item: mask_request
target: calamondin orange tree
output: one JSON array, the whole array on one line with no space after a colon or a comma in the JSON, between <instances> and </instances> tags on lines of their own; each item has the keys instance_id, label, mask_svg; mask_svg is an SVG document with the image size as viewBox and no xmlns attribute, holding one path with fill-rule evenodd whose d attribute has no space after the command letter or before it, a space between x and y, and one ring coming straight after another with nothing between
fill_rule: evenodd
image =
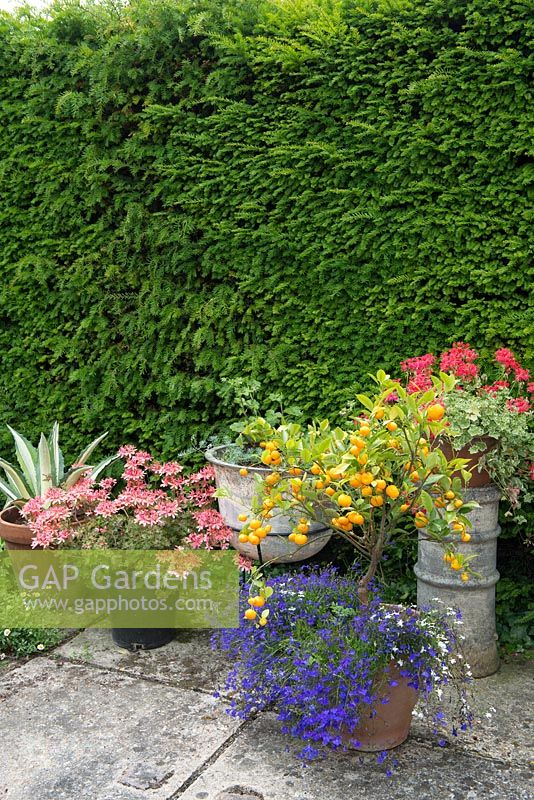
<instances>
[{"instance_id":1,"label":"calamondin orange tree","mask_svg":"<svg viewBox=\"0 0 534 800\"><path fill-rule=\"evenodd\" d=\"M444 374L433 378L433 388L410 394L380 370L374 378L378 386L377 396L356 395L361 410L350 426L334 427L326 420L304 427L295 423L272 426L264 418L257 418L241 428L241 443L258 448L258 459L273 470L263 479L257 477L258 489L253 508L241 532L241 540L258 545L269 530L269 519L279 511L296 520L290 538L298 545L305 545L311 522L319 522L349 542L359 554L367 558L368 565L358 584L358 599L365 605L369 600L369 585L392 538L422 529L427 537L443 546L445 559L461 581L468 581L472 572L469 557L457 552L456 543L470 540L468 512L477 504L463 501L462 486L469 477L464 459L447 459L438 444L448 425L442 399L454 386L454 378ZM253 577L248 618L265 625L268 616L266 587L261 566Z\"/></svg>"}]
</instances>

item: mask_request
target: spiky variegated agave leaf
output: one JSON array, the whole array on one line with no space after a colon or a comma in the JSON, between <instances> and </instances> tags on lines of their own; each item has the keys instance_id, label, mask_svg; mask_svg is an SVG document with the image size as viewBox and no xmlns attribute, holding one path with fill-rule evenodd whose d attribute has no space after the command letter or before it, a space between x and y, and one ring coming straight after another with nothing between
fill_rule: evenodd
<instances>
[{"instance_id":1,"label":"spiky variegated agave leaf","mask_svg":"<svg viewBox=\"0 0 534 800\"><path fill-rule=\"evenodd\" d=\"M72 468L66 475L63 484L64 488L71 488L85 473L95 481L103 471L113 462L118 459L118 456L114 455L104 459L97 465L93 467L86 465Z\"/></svg>"},{"instance_id":2,"label":"spiky variegated agave leaf","mask_svg":"<svg viewBox=\"0 0 534 800\"><path fill-rule=\"evenodd\" d=\"M73 468L66 473L65 479L62 484L63 487L67 489L73 486L83 477L84 473L87 473L90 468L86 466L79 467Z\"/></svg>"},{"instance_id":3,"label":"spiky variegated agave leaf","mask_svg":"<svg viewBox=\"0 0 534 800\"><path fill-rule=\"evenodd\" d=\"M14 439L18 461L21 468L21 473L9 462L0 458L0 466L6 473L7 481L0 481L0 491L6 495L8 503L20 500L26 500L38 495L44 495L51 487L63 485L67 488L72 487L86 473L95 479L100 475L105 468L116 460L117 456L112 456L103 460L95 467L87 466L86 461L101 441L107 436L107 432L98 437L81 452L74 466L65 474L63 454L59 446L59 423L55 421L48 439L42 432L37 449L22 435L9 426L8 427Z\"/></svg>"},{"instance_id":4,"label":"spiky variegated agave leaf","mask_svg":"<svg viewBox=\"0 0 534 800\"><path fill-rule=\"evenodd\" d=\"M54 485L52 474L52 467L49 447L45 435L41 433L38 449L39 463L39 471L41 495L44 496L49 489Z\"/></svg>"},{"instance_id":5,"label":"spiky variegated agave leaf","mask_svg":"<svg viewBox=\"0 0 534 800\"><path fill-rule=\"evenodd\" d=\"M89 445L82 451L74 463L76 467L80 465L86 464L87 460L98 445L108 434L108 432L106 432L97 438Z\"/></svg>"},{"instance_id":6,"label":"spiky variegated agave leaf","mask_svg":"<svg viewBox=\"0 0 534 800\"><path fill-rule=\"evenodd\" d=\"M95 481L103 471L111 464L118 459L118 455L114 455L104 459L97 465L91 471L90 475Z\"/></svg>"},{"instance_id":7,"label":"spiky variegated agave leaf","mask_svg":"<svg viewBox=\"0 0 534 800\"><path fill-rule=\"evenodd\" d=\"M6 495L7 501L6 505L8 505L12 502L18 500L17 493L13 491L12 487L1 479L0 480L0 491Z\"/></svg>"},{"instance_id":8,"label":"spiky variegated agave leaf","mask_svg":"<svg viewBox=\"0 0 534 800\"><path fill-rule=\"evenodd\" d=\"M31 493L19 473L11 463L1 458L0 459L0 466L5 470L9 485L16 495L16 498L10 498L13 499L30 499ZM1 487L0 490L4 491Z\"/></svg>"},{"instance_id":9,"label":"spiky variegated agave leaf","mask_svg":"<svg viewBox=\"0 0 534 800\"><path fill-rule=\"evenodd\" d=\"M61 484L64 478L64 460L62 452L59 446L59 425L57 421L53 425L48 441L51 461L51 467L52 479L55 486L57 486Z\"/></svg>"},{"instance_id":10,"label":"spiky variegated agave leaf","mask_svg":"<svg viewBox=\"0 0 534 800\"><path fill-rule=\"evenodd\" d=\"M17 458L21 468L26 485L30 488L32 495L36 496L40 494L40 480L37 469L38 461L38 454L36 448L23 436L8 425L8 428L14 438Z\"/></svg>"}]
</instances>

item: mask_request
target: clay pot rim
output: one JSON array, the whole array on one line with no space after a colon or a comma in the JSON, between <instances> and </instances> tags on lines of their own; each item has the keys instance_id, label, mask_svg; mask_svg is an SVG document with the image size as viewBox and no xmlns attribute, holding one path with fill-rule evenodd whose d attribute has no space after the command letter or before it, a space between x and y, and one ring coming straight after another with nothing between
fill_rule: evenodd
<instances>
[{"instance_id":1,"label":"clay pot rim","mask_svg":"<svg viewBox=\"0 0 534 800\"><path fill-rule=\"evenodd\" d=\"M498 446L499 442L497 438L487 435L478 435L473 437L465 444L460 447L454 447L454 443L455 437L446 434L442 434L435 439L432 446L438 448L443 448L443 446L448 446L453 453L456 454L470 447L472 443L478 442L482 442L486 444L486 449L475 452L470 454L473 458L484 454L494 449Z\"/></svg>"},{"instance_id":2,"label":"clay pot rim","mask_svg":"<svg viewBox=\"0 0 534 800\"><path fill-rule=\"evenodd\" d=\"M0 521L5 525L16 527L16 528L29 527L29 524L23 515L20 508L15 502L3 508L0 512ZM20 521L15 522L5 518L4 516L7 512L17 511Z\"/></svg>"}]
</instances>

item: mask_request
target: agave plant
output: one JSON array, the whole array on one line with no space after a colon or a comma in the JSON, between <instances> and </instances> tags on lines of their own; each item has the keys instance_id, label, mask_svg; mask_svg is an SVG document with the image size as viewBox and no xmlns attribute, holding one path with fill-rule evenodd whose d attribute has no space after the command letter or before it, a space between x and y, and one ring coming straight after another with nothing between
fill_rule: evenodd
<instances>
[{"instance_id":1,"label":"agave plant","mask_svg":"<svg viewBox=\"0 0 534 800\"><path fill-rule=\"evenodd\" d=\"M64 458L59 445L59 425L56 421L48 438L42 432L37 449L27 439L8 425L10 431L14 439L17 458L20 469L0 457L0 466L5 472L6 480L0 479L0 489L7 497L7 505L18 504L36 496L44 496L50 488L60 486L66 488L72 487L85 473L96 479L103 470L115 460L117 456L108 457L93 467L86 463L99 443L109 434L102 434L87 446L80 454L70 469L65 471Z\"/></svg>"}]
</instances>

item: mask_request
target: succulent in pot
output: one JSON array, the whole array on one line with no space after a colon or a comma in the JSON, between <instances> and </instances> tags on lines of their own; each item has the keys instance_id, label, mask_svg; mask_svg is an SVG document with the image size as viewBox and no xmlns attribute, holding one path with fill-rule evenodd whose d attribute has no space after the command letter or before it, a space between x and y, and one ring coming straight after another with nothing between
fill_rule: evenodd
<instances>
[{"instance_id":1,"label":"succulent in pot","mask_svg":"<svg viewBox=\"0 0 534 800\"><path fill-rule=\"evenodd\" d=\"M0 535L5 541L8 549L26 549L30 547L33 535L21 512L22 507L29 499L37 497L45 497L50 489L61 487L68 489L72 487L84 477L91 476L94 480L115 460L116 456L107 457L94 467L87 463L93 452L106 436L107 432L99 436L83 449L71 467L66 471L64 457L59 444L59 424L55 422L48 437L42 433L37 447L33 446L25 437L8 425L14 440L18 467L0 457L0 466L4 471L5 479L0 479L0 491L6 496L6 505L0 514Z\"/></svg>"},{"instance_id":2,"label":"succulent in pot","mask_svg":"<svg viewBox=\"0 0 534 800\"><path fill-rule=\"evenodd\" d=\"M148 453L126 444L117 451L115 458L123 461L122 474L116 478L110 477L98 480L92 475L85 476L74 485L49 489L46 495L33 498L23 506L22 511L33 531L34 544L47 548L151 550L166 549L182 545L195 549L228 548L230 531L214 507L214 495L213 470L208 466L195 473L187 474L182 465L175 461L161 462Z\"/></svg>"}]
</instances>

